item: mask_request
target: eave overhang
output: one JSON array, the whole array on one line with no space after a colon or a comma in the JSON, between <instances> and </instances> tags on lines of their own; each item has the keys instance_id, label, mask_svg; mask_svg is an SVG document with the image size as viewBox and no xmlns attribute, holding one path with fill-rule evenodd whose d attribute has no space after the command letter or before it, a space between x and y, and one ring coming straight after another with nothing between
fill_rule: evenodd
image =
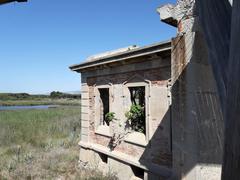
<instances>
[{"instance_id":1,"label":"eave overhang","mask_svg":"<svg viewBox=\"0 0 240 180\"><path fill-rule=\"evenodd\" d=\"M138 48L125 52L116 54L102 58L92 62L90 61L85 62L80 64L73 65L69 67L72 71L80 72L86 69L99 66L108 64L113 63L124 61L135 58L143 56L152 55L150 54L160 53L164 54L166 52L171 52L171 40L167 41L166 41L154 44L151 45Z\"/></svg>"}]
</instances>

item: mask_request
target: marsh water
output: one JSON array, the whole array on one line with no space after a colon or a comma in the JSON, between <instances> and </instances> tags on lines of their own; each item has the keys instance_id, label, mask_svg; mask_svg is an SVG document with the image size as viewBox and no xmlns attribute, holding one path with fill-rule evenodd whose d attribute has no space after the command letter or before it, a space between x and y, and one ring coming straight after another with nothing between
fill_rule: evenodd
<instances>
[{"instance_id":1,"label":"marsh water","mask_svg":"<svg viewBox=\"0 0 240 180\"><path fill-rule=\"evenodd\" d=\"M35 106L0 106L0 110L20 110L35 109L46 109L59 107L56 105L37 105Z\"/></svg>"}]
</instances>

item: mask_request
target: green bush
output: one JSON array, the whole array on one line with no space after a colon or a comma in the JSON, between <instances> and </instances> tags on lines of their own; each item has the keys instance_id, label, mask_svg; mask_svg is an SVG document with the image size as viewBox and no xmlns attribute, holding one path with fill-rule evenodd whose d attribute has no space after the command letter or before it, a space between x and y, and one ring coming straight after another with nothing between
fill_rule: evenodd
<instances>
[{"instance_id":1,"label":"green bush","mask_svg":"<svg viewBox=\"0 0 240 180\"><path fill-rule=\"evenodd\" d=\"M113 112L108 112L105 116L105 122L106 120L108 124L115 119L115 113Z\"/></svg>"},{"instance_id":2,"label":"green bush","mask_svg":"<svg viewBox=\"0 0 240 180\"><path fill-rule=\"evenodd\" d=\"M133 130L138 132L145 133L145 116L144 107L142 107L139 105L132 105L129 111L125 113L125 115L127 119L127 121L132 129Z\"/></svg>"}]
</instances>

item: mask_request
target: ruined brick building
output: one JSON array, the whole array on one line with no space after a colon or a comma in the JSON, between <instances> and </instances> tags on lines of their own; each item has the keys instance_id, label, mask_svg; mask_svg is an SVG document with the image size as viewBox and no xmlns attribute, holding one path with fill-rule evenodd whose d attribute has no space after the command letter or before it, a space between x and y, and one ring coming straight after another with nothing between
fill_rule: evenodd
<instances>
[{"instance_id":1,"label":"ruined brick building","mask_svg":"<svg viewBox=\"0 0 240 180\"><path fill-rule=\"evenodd\" d=\"M89 57L84 63L71 66L71 70L81 73L81 86L82 94L81 107L82 113L81 120L80 161L82 165L99 168L105 173L110 172L114 173L121 179L187 179L220 179L221 169L223 141L223 122L216 85L211 68L208 61L208 50L200 29L198 25L197 14L194 10L194 0L179 0L176 6L170 5L163 6L158 9L162 21L178 28L177 37L171 40L143 47L132 46Z\"/></svg>"}]
</instances>

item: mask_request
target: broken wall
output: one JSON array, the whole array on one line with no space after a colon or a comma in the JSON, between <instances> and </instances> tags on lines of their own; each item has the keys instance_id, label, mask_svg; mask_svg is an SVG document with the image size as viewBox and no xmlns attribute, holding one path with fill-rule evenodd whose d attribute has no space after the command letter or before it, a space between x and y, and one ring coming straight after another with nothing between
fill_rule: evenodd
<instances>
[{"instance_id":1,"label":"broken wall","mask_svg":"<svg viewBox=\"0 0 240 180\"><path fill-rule=\"evenodd\" d=\"M102 67L84 72L82 72L82 126L80 146L81 146L80 156L80 160L87 162L92 161L85 158L89 156L83 151L90 150L97 152L100 151L109 157L113 156L119 160L129 164L134 164L142 168L147 172L169 176L171 170L172 164L171 139L170 108L169 110L170 96L169 82L171 73L170 64L171 60L168 58L155 57L151 59L141 57L142 58L138 60L126 62L116 65ZM97 102L96 95L96 88L101 87L109 87L110 91L110 111L115 113L118 120L124 124L126 119L124 115L127 109L125 108L128 100L130 99L126 93L127 85L128 83L137 84L145 83L147 88L145 96L147 100L146 104L148 113L146 114L147 118L146 123L147 132L145 137L140 134L140 133L132 135L130 134L123 137L117 146L111 149L109 145L111 141L111 134L107 127L102 127L98 128L98 122L96 122L96 106ZM147 141L141 141L145 139Z\"/></svg>"}]
</instances>

